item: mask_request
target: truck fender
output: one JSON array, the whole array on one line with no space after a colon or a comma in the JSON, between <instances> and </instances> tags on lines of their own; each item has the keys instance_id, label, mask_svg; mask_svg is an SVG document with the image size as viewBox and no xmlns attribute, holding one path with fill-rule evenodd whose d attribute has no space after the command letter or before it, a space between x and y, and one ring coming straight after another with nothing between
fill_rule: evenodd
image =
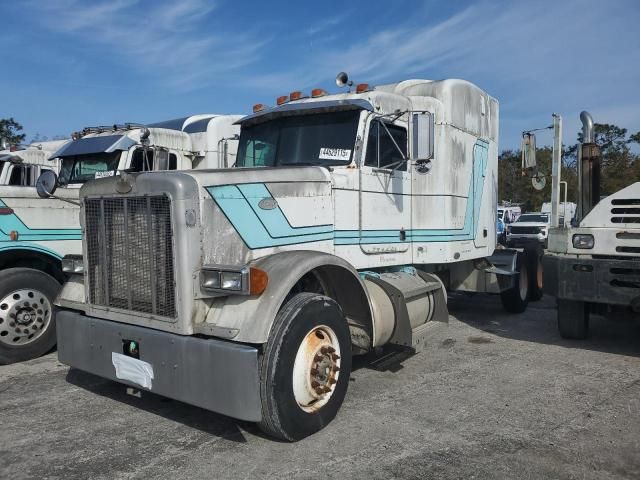
<instances>
[{"instance_id":1,"label":"truck fender","mask_svg":"<svg viewBox=\"0 0 640 480\"><path fill-rule=\"evenodd\" d=\"M289 251L281 252L258 259L249 265L267 272L268 284L266 289L260 296L229 296L214 301L206 316L205 323L195 328L202 333L208 333L205 325L216 325L210 332L219 334L226 330L234 341L258 344L266 343L272 326L277 314L298 282L307 274L312 272L322 278L328 290L324 293L333 298L341 307L353 332L357 331L367 337L366 341L370 345L374 335L370 300L364 283L353 266L339 257L326 253L310 251Z\"/></svg>"}]
</instances>

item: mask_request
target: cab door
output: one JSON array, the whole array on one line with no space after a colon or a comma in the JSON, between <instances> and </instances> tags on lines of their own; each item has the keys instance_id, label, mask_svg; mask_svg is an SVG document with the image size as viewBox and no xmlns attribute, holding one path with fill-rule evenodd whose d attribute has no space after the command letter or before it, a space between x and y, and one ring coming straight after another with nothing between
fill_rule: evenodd
<instances>
[{"instance_id":1,"label":"cab door","mask_svg":"<svg viewBox=\"0 0 640 480\"><path fill-rule=\"evenodd\" d=\"M363 162L361 168L360 202L361 216L359 233L361 250L368 255L381 255L380 262L405 261L409 264L411 253L409 244L411 225L411 180L408 157L408 138L406 124L398 122L392 123L381 118L373 118L369 124Z\"/></svg>"}]
</instances>

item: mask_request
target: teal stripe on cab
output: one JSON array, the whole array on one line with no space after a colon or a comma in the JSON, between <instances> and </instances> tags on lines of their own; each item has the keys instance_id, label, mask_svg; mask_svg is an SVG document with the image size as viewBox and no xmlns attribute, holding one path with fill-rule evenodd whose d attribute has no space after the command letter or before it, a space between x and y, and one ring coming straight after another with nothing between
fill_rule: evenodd
<instances>
[{"instance_id":1,"label":"teal stripe on cab","mask_svg":"<svg viewBox=\"0 0 640 480\"><path fill-rule=\"evenodd\" d=\"M462 229L423 229L407 230L405 240L400 240L398 230L367 230L363 231L353 230L345 230L335 231L335 245L370 244L417 242L438 242L468 240L473 239L478 225L488 158L488 143L480 140L474 145L473 156L473 174L469 186L469 192L465 214L465 221Z\"/></svg>"},{"instance_id":2,"label":"teal stripe on cab","mask_svg":"<svg viewBox=\"0 0 640 480\"><path fill-rule=\"evenodd\" d=\"M0 242L8 242L15 243L10 240L9 235L10 231L17 231L19 240L34 241L49 241L72 240L81 240L81 229L32 229L25 225L23 221L14 213L9 215L0 215ZM6 204L0 199L0 207L6 207Z\"/></svg>"},{"instance_id":3,"label":"teal stripe on cab","mask_svg":"<svg viewBox=\"0 0 640 480\"><path fill-rule=\"evenodd\" d=\"M62 255L50 249L36 245L25 242L14 241L9 244L0 244L0 252L16 250L29 250L48 254L62 260Z\"/></svg>"},{"instance_id":4,"label":"teal stripe on cab","mask_svg":"<svg viewBox=\"0 0 640 480\"><path fill-rule=\"evenodd\" d=\"M385 244L413 242L437 242L470 240L474 238L478 225L488 157L488 143L478 140L473 149L473 173L469 186L464 226L459 229L425 229L407 230L405 240L400 240L398 230L333 230L331 225L318 225L293 228L279 206L269 210L261 209L259 204L262 199L274 199L263 183L244 184L206 187L209 193L249 248L255 249L334 239L335 245L374 244Z\"/></svg>"},{"instance_id":5,"label":"teal stripe on cab","mask_svg":"<svg viewBox=\"0 0 640 480\"><path fill-rule=\"evenodd\" d=\"M301 227L292 227L279 206L269 210L264 210L258 206L261 200L273 198L264 184L252 184L230 185L209 187L206 189L249 248L254 249L328 240L333 239L333 230L331 225L320 225Z\"/></svg>"}]
</instances>

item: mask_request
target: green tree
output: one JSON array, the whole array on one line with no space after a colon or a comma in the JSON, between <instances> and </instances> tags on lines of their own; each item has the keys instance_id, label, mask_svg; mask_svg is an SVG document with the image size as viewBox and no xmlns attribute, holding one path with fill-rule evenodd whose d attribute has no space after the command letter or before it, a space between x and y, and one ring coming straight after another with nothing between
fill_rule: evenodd
<instances>
[{"instance_id":1,"label":"green tree","mask_svg":"<svg viewBox=\"0 0 640 480\"><path fill-rule=\"evenodd\" d=\"M11 117L7 119L0 119L0 138L4 138L9 145L17 145L24 141L26 134L20 133L23 129L22 125L16 121Z\"/></svg>"},{"instance_id":2,"label":"green tree","mask_svg":"<svg viewBox=\"0 0 640 480\"><path fill-rule=\"evenodd\" d=\"M537 170L545 174L547 179L546 187L539 191L533 188L531 180L532 172L528 171L523 174L521 167L521 154L520 150L503 151L499 158L498 169L498 186L499 200L521 204L525 211L539 211L543 203L551 201L551 172L552 150L549 146L537 149L536 155ZM577 195L577 177L574 159L572 162L571 156L563 156L563 163L561 171L561 179L568 183L567 200L575 202ZM564 196L563 190L560 195Z\"/></svg>"}]
</instances>

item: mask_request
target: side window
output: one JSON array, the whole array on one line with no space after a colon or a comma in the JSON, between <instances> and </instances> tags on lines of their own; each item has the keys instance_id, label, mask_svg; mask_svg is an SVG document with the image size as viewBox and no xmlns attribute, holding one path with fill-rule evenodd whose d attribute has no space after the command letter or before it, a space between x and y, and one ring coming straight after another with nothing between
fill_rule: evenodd
<instances>
[{"instance_id":1,"label":"side window","mask_svg":"<svg viewBox=\"0 0 640 480\"><path fill-rule=\"evenodd\" d=\"M143 148L138 148L133 153L129 170L136 172L148 171L153 169L153 165L154 157L152 149L146 150L146 157L145 152Z\"/></svg>"},{"instance_id":2,"label":"side window","mask_svg":"<svg viewBox=\"0 0 640 480\"><path fill-rule=\"evenodd\" d=\"M11 171L8 184L11 186L20 186L22 181L22 169L21 167L16 165L12 165L11 167Z\"/></svg>"},{"instance_id":3,"label":"side window","mask_svg":"<svg viewBox=\"0 0 640 480\"><path fill-rule=\"evenodd\" d=\"M370 127L367 145L367 150L365 158L365 165L380 168L396 168L402 171L406 171L407 167L407 163L402 161L407 155L407 130L396 125L386 124L383 127L379 121L373 121Z\"/></svg>"},{"instance_id":4,"label":"side window","mask_svg":"<svg viewBox=\"0 0 640 480\"><path fill-rule=\"evenodd\" d=\"M24 165L13 165L13 166L9 180L9 185L14 186L27 186L31 185L32 166Z\"/></svg>"},{"instance_id":5,"label":"side window","mask_svg":"<svg viewBox=\"0 0 640 480\"><path fill-rule=\"evenodd\" d=\"M246 151L246 157L247 161L244 166L259 166L272 165L274 162L275 150L275 146L268 143L257 140L252 140L247 144Z\"/></svg>"},{"instance_id":6,"label":"side window","mask_svg":"<svg viewBox=\"0 0 640 480\"><path fill-rule=\"evenodd\" d=\"M177 168L177 156L174 154L170 154L169 157L169 162L168 169L171 170L176 170Z\"/></svg>"}]
</instances>

